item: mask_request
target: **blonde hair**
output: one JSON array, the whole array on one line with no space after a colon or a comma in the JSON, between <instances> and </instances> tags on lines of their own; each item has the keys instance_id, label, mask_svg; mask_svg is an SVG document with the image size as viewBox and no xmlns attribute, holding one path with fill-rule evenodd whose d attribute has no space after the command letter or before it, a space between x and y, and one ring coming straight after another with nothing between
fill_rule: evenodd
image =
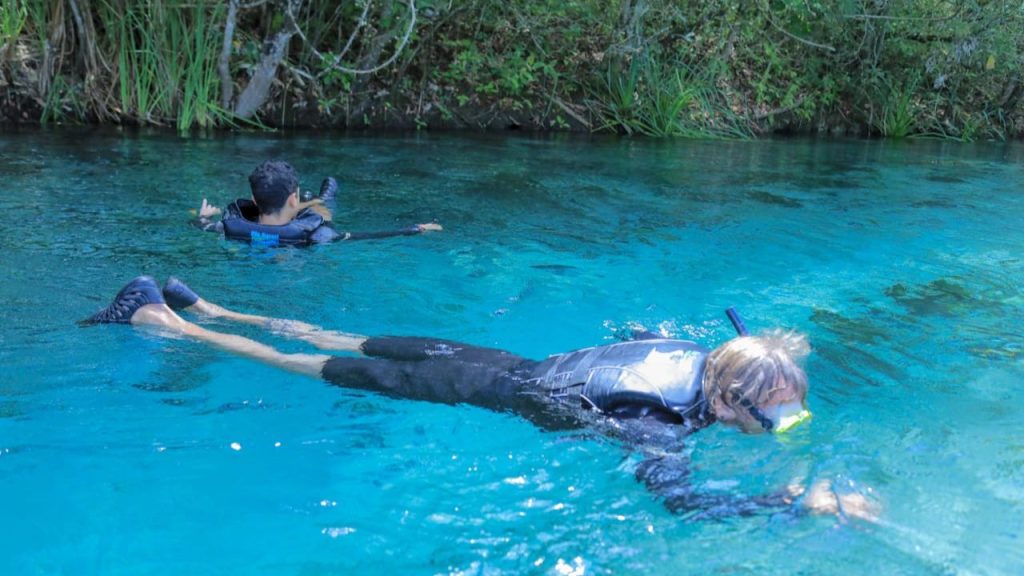
<instances>
[{"instance_id":1,"label":"blonde hair","mask_svg":"<svg viewBox=\"0 0 1024 576\"><path fill-rule=\"evenodd\" d=\"M703 382L705 396L709 401L717 396L729 406L735 405L744 398L756 403L765 396L769 397L786 383L802 397L807 396L808 384L806 374L799 364L810 352L810 347L804 335L789 331L775 330L759 336L745 336L734 338L712 351L707 360Z\"/></svg>"}]
</instances>

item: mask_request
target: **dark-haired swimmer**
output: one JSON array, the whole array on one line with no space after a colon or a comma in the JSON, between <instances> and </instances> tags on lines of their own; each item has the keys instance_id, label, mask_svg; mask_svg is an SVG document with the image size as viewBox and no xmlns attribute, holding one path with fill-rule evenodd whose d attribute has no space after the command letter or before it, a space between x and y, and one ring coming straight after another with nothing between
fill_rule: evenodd
<instances>
[{"instance_id":1,"label":"dark-haired swimmer","mask_svg":"<svg viewBox=\"0 0 1024 576\"><path fill-rule=\"evenodd\" d=\"M296 172L288 163L280 161L266 161L258 166L249 177L252 199L238 199L228 205L226 213L219 222L211 218L221 213L220 209L209 204L203 199L195 225L202 230L224 233L226 238L263 246L295 245L304 246L347 240L369 239L418 234L427 231L438 231L443 228L437 223L420 224L396 230L373 232L339 232L331 225L332 215L322 202L334 200L338 183L331 177L323 181L319 196L308 195L303 197Z\"/></svg>"},{"instance_id":2,"label":"dark-haired swimmer","mask_svg":"<svg viewBox=\"0 0 1024 576\"><path fill-rule=\"evenodd\" d=\"M371 391L403 398L451 404L466 403L497 411L511 411L546 429L588 427L618 439L643 456L635 475L672 510L696 518L713 518L769 512L835 514L873 520L876 507L858 492L837 494L823 481L808 490L796 483L774 493L750 497L701 493L688 480L690 468L683 441L690 433L717 422L751 433L780 433L808 419L806 374L798 363L810 350L801 335L776 331L763 336L739 336L710 351L690 341L649 338L572 351L536 361L506 351L429 338L409 337L369 337L327 330L302 322L242 314L202 299L180 280L169 278L162 290L152 278L141 276L127 284L108 307L92 316L87 323L125 323L160 327L237 354L301 374L321 378L337 386ZM261 326L281 335L302 340L322 350L346 351L364 357L282 352L245 337L212 331L183 319L173 309Z\"/></svg>"}]
</instances>

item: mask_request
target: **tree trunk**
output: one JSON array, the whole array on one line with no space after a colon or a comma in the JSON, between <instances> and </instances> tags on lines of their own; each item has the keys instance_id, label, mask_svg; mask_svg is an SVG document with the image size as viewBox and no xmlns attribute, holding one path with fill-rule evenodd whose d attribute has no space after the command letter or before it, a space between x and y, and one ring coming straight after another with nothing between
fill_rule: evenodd
<instances>
[{"instance_id":1,"label":"tree trunk","mask_svg":"<svg viewBox=\"0 0 1024 576\"><path fill-rule=\"evenodd\" d=\"M286 47L294 32L290 31L283 31L278 33L267 46L259 65L244 91L240 94L234 110L236 116L243 119L251 119L269 98L271 86L276 76L277 70L284 57Z\"/></svg>"}]
</instances>

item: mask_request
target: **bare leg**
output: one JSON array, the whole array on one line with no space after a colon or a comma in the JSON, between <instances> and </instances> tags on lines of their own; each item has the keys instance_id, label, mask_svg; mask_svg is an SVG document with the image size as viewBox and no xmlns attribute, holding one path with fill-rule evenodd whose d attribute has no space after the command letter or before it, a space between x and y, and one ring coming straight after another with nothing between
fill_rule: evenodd
<instances>
[{"instance_id":1,"label":"bare leg","mask_svg":"<svg viewBox=\"0 0 1024 576\"><path fill-rule=\"evenodd\" d=\"M324 365L332 356L320 354L288 354L280 352L271 347L241 336L221 333L209 330L185 320L164 304L146 304L133 313L131 320L132 325L145 325L158 326L182 335L197 339L227 351L249 358L261 361L273 366L309 376L321 377Z\"/></svg>"},{"instance_id":2,"label":"bare leg","mask_svg":"<svg viewBox=\"0 0 1024 576\"><path fill-rule=\"evenodd\" d=\"M295 320L273 318L236 312L200 298L195 303L184 309L192 312L211 317L222 318L238 322L260 326L280 335L304 341L320 349L329 350L342 350L360 352L360 346L368 337L323 329L318 326Z\"/></svg>"}]
</instances>

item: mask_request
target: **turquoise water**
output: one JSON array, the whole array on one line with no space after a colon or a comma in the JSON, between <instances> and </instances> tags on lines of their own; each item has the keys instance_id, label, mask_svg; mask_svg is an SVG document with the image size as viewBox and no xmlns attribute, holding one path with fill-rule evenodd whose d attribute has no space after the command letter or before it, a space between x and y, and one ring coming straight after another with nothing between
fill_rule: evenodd
<instances>
[{"instance_id":1,"label":"turquoise water","mask_svg":"<svg viewBox=\"0 0 1024 576\"><path fill-rule=\"evenodd\" d=\"M0 259L0 574L581 574L642 573L1016 574L1024 568L1024 454L1022 386L1024 146L930 143L775 141L734 143L454 136L227 136L210 139L68 130L0 133L2 248ZM882 508L879 523L776 515L697 523L670 514L631 477L636 460L615 443L581 434L543 432L516 417L471 407L434 405L346 391L181 340L119 326L79 328L73 322L104 306L123 283L139 273L180 276L212 301L255 313L288 316L358 333L431 335L508 349L531 358L610 341L615 330L636 324L714 346L733 335L722 309L736 305L752 329L782 326L804 331L815 349L808 361L814 422L782 442L713 426L691 438L695 482L702 490L754 495L797 481L831 480L840 490L864 493ZM187 213L205 195L220 204L245 193L247 172L268 156L289 159L312 189L329 173L343 182L338 228L375 231L437 218L447 230L431 235L262 252L193 230ZM252 329L213 323L295 352L308 348Z\"/></svg>"}]
</instances>

